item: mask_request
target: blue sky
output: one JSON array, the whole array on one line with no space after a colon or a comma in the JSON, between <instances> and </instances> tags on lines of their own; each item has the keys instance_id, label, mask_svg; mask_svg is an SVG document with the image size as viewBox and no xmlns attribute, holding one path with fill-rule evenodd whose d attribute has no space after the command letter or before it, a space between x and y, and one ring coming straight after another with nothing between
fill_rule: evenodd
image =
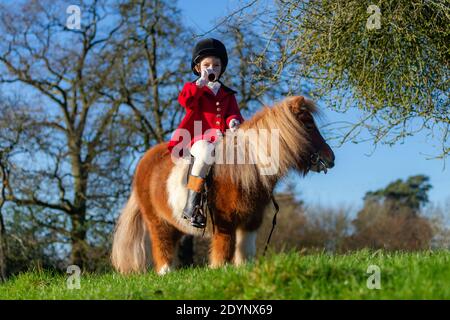
<instances>
[{"instance_id":1,"label":"blue sky","mask_svg":"<svg viewBox=\"0 0 450 320\"><path fill-rule=\"evenodd\" d=\"M436 155L439 150L435 146L439 143L427 137L423 132L395 146L378 145L373 153L374 146L371 142L356 144L348 143L338 148L333 148L336 156L336 167L329 171L327 175L311 173L303 179L298 179L297 189L305 203L310 205L319 204L326 206L344 205L351 206L355 209L362 205L362 198L367 191L378 189L397 179L404 179L411 175L424 174L430 177L433 188L429 193L431 202L441 205L450 200L450 168L444 168L443 160L427 160L428 155ZM224 1L211 1L192 0L178 2L183 14L184 22L192 27L199 34L206 32L214 26L226 12L230 12L239 7L240 3L236 0ZM323 108L324 118L320 124L344 119L353 121L358 118L359 112L354 110L342 115Z\"/></svg>"},{"instance_id":2,"label":"blue sky","mask_svg":"<svg viewBox=\"0 0 450 320\"><path fill-rule=\"evenodd\" d=\"M450 163L444 170L444 162L440 160L427 160L427 155L432 155L437 153L439 149L435 147L439 142L431 140L422 133L408 139L402 144L398 144L392 147L379 144L373 153L373 144L369 143L354 144L348 143L341 147L334 149L336 157L336 166L327 175L312 173L301 179L297 179L297 191L305 202L310 205L319 204L326 206L347 205L357 208L362 205L362 198L367 191L378 189L397 179L404 179L411 175L424 174L430 177L433 188L430 192L430 200L436 204L443 205L446 201L450 202ZM189 0L179 0L178 5L183 15L183 23L194 28L197 34L201 34L211 29L225 14L238 8L242 4L239 0L219 1ZM357 110L353 110L346 114L336 114L322 106L324 117L319 124L324 124L339 120L355 121L359 114ZM261 3L268 3L270 0L261 0Z\"/></svg>"}]
</instances>

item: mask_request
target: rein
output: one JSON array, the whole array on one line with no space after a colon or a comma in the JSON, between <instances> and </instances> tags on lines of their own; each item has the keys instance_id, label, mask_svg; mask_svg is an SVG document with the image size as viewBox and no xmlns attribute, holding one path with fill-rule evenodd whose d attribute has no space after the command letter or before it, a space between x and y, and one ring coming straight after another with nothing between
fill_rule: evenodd
<instances>
[{"instance_id":1,"label":"rein","mask_svg":"<svg viewBox=\"0 0 450 320\"><path fill-rule=\"evenodd\" d=\"M311 154L310 159L307 170L309 171L313 166L318 166L319 172L323 170L326 175L327 171L327 167L325 163L318 152L314 152L316 153ZM269 235L264 249L263 256L265 256L267 250L277 221L277 215L279 211L279 206L274 197L273 193L272 191L271 197L270 195L275 211L274 216L272 222L272 227Z\"/></svg>"},{"instance_id":2,"label":"rein","mask_svg":"<svg viewBox=\"0 0 450 320\"><path fill-rule=\"evenodd\" d=\"M265 256L267 250L276 224L277 215L279 211L279 206L272 193L271 195L271 199L275 209L275 213L272 222L272 227L269 235L264 249L263 256Z\"/></svg>"},{"instance_id":3,"label":"rein","mask_svg":"<svg viewBox=\"0 0 450 320\"><path fill-rule=\"evenodd\" d=\"M270 232L264 249L263 256L265 256L275 227L277 222L277 215L279 211L279 206L277 202L274 197L273 192L272 193L270 197L272 201L275 211L272 222L272 227ZM320 156L319 152L314 152L316 153L311 154L310 159L308 166L308 171L310 170L312 166L318 166L319 168L319 172L323 170L326 174L327 173L327 169L326 165Z\"/></svg>"}]
</instances>

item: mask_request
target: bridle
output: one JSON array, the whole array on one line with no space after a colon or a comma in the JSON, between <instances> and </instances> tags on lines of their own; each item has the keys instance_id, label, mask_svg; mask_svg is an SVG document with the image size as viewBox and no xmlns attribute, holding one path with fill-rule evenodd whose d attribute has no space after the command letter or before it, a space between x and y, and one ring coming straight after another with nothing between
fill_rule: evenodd
<instances>
[{"instance_id":1,"label":"bridle","mask_svg":"<svg viewBox=\"0 0 450 320\"><path fill-rule=\"evenodd\" d=\"M326 175L327 171L327 165L320 155L319 150L318 152L316 148L316 151L312 152L309 159L307 166L307 172L311 170L314 166L315 170L320 173L322 170ZM307 131L311 134L311 129L313 128L307 127Z\"/></svg>"},{"instance_id":2,"label":"bridle","mask_svg":"<svg viewBox=\"0 0 450 320\"><path fill-rule=\"evenodd\" d=\"M327 166L323 159L321 157L319 153L319 152L316 151L310 155L309 163L307 168L308 172L312 167L316 166L318 171L319 172L324 171L325 175L327 172Z\"/></svg>"}]
</instances>

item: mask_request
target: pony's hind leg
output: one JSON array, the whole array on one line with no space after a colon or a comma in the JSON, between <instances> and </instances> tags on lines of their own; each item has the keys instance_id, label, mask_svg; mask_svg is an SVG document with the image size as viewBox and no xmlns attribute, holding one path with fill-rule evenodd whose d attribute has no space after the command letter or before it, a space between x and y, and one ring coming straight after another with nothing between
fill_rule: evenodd
<instances>
[{"instance_id":1,"label":"pony's hind leg","mask_svg":"<svg viewBox=\"0 0 450 320\"><path fill-rule=\"evenodd\" d=\"M159 275L163 275L173 270L176 256L176 250L177 244L182 235L182 233L170 224L160 218L153 219L152 222L147 224L150 234L152 252L153 262L155 270Z\"/></svg>"}]
</instances>

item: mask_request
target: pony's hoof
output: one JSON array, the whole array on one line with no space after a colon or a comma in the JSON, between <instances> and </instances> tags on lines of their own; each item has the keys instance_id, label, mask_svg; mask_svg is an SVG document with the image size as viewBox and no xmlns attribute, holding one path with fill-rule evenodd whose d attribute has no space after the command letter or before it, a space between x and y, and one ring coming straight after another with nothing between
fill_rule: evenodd
<instances>
[{"instance_id":1,"label":"pony's hoof","mask_svg":"<svg viewBox=\"0 0 450 320\"><path fill-rule=\"evenodd\" d=\"M171 272L172 270L172 268L168 265L166 264L164 265L159 269L157 273L159 276L163 276Z\"/></svg>"}]
</instances>

